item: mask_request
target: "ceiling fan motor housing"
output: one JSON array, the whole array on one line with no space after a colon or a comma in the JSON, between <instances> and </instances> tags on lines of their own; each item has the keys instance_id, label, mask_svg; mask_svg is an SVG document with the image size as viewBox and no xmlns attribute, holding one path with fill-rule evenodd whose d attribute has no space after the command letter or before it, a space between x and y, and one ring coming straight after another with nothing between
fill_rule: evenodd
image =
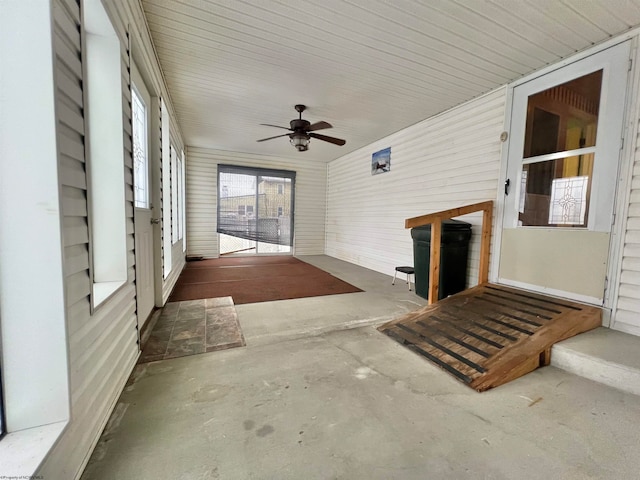
<instances>
[{"instance_id":1,"label":"ceiling fan motor housing","mask_svg":"<svg viewBox=\"0 0 640 480\"><path fill-rule=\"evenodd\" d=\"M291 130L296 131L304 131L310 126L310 122L306 120L302 119L295 119L290 121L290 124Z\"/></svg>"}]
</instances>

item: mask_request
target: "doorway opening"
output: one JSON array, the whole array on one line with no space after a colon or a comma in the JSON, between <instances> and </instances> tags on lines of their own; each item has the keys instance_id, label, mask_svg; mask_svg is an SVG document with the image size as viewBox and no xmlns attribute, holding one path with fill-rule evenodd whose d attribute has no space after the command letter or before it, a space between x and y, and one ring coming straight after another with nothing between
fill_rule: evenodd
<instances>
[{"instance_id":1,"label":"doorway opening","mask_svg":"<svg viewBox=\"0 0 640 480\"><path fill-rule=\"evenodd\" d=\"M596 305L605 304L618 168L627 85L630 45L626 41L514 87L504 195L505 199L499 263L498 281L503 284Z\"/></svg>"},{"instance_id":2,"label":"doorway opening","mask_svg":"<svg viewBox=\"0 0 640 480\"><path fill-rule=\"evenodd\" d=\"M289 171L222 165L218 165L218 175L217 230L219 237L219 256L242 255L287 255L292 253L294 232L293 228L295 187L295 172Z\"/></svg>"}]
</instances>

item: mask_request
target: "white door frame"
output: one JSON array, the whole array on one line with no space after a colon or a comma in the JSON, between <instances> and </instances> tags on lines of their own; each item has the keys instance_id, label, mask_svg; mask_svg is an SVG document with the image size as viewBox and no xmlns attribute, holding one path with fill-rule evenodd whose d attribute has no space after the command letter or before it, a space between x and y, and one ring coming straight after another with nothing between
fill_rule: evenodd
<instances>
[{"instance_id":1,"label":"white door frame","mask_svg":"<svg viewBox=\"0 0 640 480\"><path fill-rule=\"evenodd\" d=\"M611 229L611 239L607 277L608 283L603 306L604 310L603 325L608 326L616 301L620 274L622 243L624 237L626 213L628 209L628 198L631 180L630 176L633 165L634 153L636 143L634 134L638 123L636 116L632 114L634 104L640 106L640 70L637 66L640 62L640 53L637 48L640 29L635 29L531 74L508 85L506 90L504 134L506 135L501 153L500 169L495 208L494 233L492 245L490 268L490 281L497 283L498 279L505 206L504 182L508 177L508 158L513 108L514 89L520 85L593 55L631 39L631 58L634 60L628 82L622 133L623 147L620 154L616 193L614 209L615 221Z\"/></svg>"},{"instance_id":2,"label":"white door frame","mask_svg":"<svg viewBox=\"0 0 640 480\"><path fill-rule=\"evenodd\" d=\"M154 199L153 198L153 182L158 173L154 172L154 157L151 139L153 130L152 120L153 104L151 91L136 62L131 57L130 64L130 77L131 89L143 102L146 109L146 124L147 172L146 185L147 207L136 207L134 197L134 240L136 248L136 306L138 326L138 330L141 330L149 316L153 311L156 301L155 276L155 256L156 246L152 224ZM150 236L148 243L146 253L143 247L142 239L137 236L141 234L140 229L146 229ZM142 279L146 278L144 269L145 265L151 274L148 284L143 284ZM150 258L147 265L139 263L150 253ZM135 187L135 172L133 178Z\"/></svg>"}]
</instances>

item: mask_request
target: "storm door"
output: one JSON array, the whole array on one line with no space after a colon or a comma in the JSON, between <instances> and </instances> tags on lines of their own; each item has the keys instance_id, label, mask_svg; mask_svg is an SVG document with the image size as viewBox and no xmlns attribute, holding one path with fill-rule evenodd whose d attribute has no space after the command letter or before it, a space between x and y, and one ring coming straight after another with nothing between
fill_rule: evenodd
<instances>
[{"instance_id":1,"label":"storm door","mask_svg":"<svg viewBox=\"0 0 640 480\"><path fill-rule=\"evenodd\" d=\"M590 303L601 304L604 299L621 141L630 49L628 41L520 85L514 87L505 194L505 204L499 268L499 282Z\"/></svg>"}]
</instances>

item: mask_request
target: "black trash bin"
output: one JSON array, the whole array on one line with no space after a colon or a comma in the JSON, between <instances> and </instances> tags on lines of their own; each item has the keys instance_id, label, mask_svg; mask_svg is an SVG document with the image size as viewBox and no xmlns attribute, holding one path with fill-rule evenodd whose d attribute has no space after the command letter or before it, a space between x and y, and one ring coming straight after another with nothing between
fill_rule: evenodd
<instances>
[{"instance_id":1,"label":"black trash bin","mask_svg":"<svg viewBox=\"0 0 640 480\"><path fill-rule=\"evenodd\" d=\"M442 221L440 270L439 283L439 300L465 289L467 272L469 243L471 235L471 224L456 220L446 220ZM428 300L430 257L431 225L418 227L412 228L411 233L413 240L415 275L415 289L417 294Z\"/></svg>"}]
</instances>

